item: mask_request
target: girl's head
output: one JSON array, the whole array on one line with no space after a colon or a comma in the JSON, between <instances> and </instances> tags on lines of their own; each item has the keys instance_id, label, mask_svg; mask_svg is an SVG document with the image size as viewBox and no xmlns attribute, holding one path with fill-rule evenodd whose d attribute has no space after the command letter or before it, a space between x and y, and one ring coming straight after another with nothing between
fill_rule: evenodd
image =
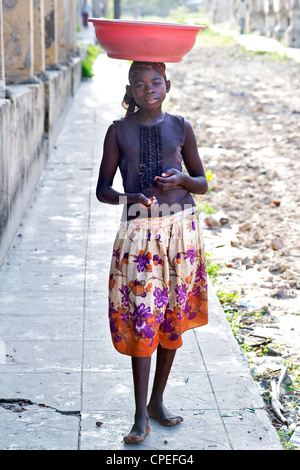
<instances>
[{"instance_id":1,"label":"girl's head","mask_svg":"<svg viewBox=\"0 0 300 470\"><path fill-rule=\"evenodd\" d=\"M122 105L127 111L127 115L135 112L136 108L161 105L164 99L166 94L170 89L170 83L166 76L166 68L164 63L152 62L144 62L134 61L131 65L128 76L129 80L129 85L126 86L126 93L124 97Z\"/></svg>"}]
</instances>

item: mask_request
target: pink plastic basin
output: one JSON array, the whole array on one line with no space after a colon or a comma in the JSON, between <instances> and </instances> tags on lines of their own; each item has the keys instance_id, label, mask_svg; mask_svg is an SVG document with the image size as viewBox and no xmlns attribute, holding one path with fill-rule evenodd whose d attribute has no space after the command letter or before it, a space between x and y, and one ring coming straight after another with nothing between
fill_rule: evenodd
<instances>
[{"instance_id":1,"label":"pink plastic basin","mask_svg":"<svg viewBox=\"0 0 300 470\"><path fill-rule=\"evenodd\" d=\"M191 50L195 43L198 34L200 30L205 29L205 26L199 25L192 25L135 21L101 19L91 18L87 21L93 23L97 39L100 45L110 58L141 61L168 62L180 62L185 55Z\"/></svg>"}]
</instances>

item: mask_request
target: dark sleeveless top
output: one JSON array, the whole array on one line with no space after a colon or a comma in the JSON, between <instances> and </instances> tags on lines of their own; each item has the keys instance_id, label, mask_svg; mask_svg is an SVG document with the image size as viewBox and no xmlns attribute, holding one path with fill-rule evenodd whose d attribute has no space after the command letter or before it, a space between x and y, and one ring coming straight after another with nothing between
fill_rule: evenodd
<instances>
[{"instance_id":1,"label":"dark sleeveless top","mask_svg":"<svg viewBox=\"0 0 300 470\"><path fill-rule=\"evenodd\" d=\"M163 121L154 126L147 126L140 123L131 115L114 121L117 133L117 140L120 152L119 166L123 182L124 191L128 193L143 193L146 197L155 196L159 205L159 211L153 211L146 216L162 216L167 214L176 212L195 205L193 198L187 190L179 187L168 191L163 191L158 188L154 178L173 168L182 171L182 149L185 139L185 129L183 117L165 113ZM127 219L137 217L129 211L131 205L128 204L125 209Z\"/></svg>"}]
</instances>

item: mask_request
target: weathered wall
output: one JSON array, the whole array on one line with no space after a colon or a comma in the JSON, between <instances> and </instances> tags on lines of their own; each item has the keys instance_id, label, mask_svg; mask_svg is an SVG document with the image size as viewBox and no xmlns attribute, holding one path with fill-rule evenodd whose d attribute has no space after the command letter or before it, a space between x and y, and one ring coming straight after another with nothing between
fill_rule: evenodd
<instances>
[{"instance_id":1,"label":"weathered wall","mask_svg":"<svg viewBox=\"0 0 300 470\"><path fill-rule=\"evenodd\" d=\"M0 265L1 265L25 211L29 204L63 120L70 101L81 81L81 62L77 53L76 40L76 15L75 0L0 0Z\"/></svg>"},{"instance_id":2,"label":"weathered wall","mask_svg":"<svg viewBox=\"0 0 300 470\"><path fill-rule=\"evenodd\" d=\"M46 161L55 141L71 98L80 82L81 76L81 64L79 59L74 59L72 64L61 66L59 70L45 72L43 80L39 80L37 84L11 85L7 86L6 91L7 99L0 99L0 266L3 260L24 213L30 201L43 170Z\"/></svg>"},{"instance_id":3,"label":"weathered wall","mask_svg":"<svg viewBox=\"0 0 300 470\"><path fill-rule=\"evenodd\" d=\"M50 147L52 146L62 123L68 104L70 97L74 95L81 81L81 63L79 58L74 58L67 64L61 64L54 70L47 70L43 75L46 93L45 97L46 101L45 129L48 135Z\"/></svg>"},{"instance_id":4,"label":"weathered wall","mask_svg":"<svg viewBox=\"0 0 300 470\"><path fill-rule=\"evenodd\" d=\"M2 259L9 246L23 214L30 200L31 196L45 163L47 155L47 147L44 136L45 94L44 84L42 82L36 85L20 85L7 88L9 99L0 100L0 215L0 253Z\"/></svg>"}]
</instances>

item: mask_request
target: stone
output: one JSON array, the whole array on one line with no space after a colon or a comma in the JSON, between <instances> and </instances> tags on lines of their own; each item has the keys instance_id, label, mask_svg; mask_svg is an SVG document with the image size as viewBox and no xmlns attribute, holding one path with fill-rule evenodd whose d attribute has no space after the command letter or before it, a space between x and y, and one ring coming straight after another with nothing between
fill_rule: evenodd
<instances>
[{"instance_id":1,"label":"stone","mask_svg":"<svg viewBox=\"0 0 300 470\"><path fill-rule=\"evenodd\" d=\"M276 237L271 240L271 246L274 251L279 250L284 246L282 241L281 239Z\"/></svg>"},{"instance_id":2,"label":"stone","mask_svg":"<svg viewBox=\"0 0 300 470\"><path fill-rule=\"evenodd\" d=\"M232 242L230 242L232 247L239 247L240 245L240 243L238 239L236 238L235 238L230 241Z\"/></svg>"},{"instance_id":3,"label":"stone","mask_svg":"<svg viewBox=\"0 0 300 470\"><path fill-rule=\"evenodd\" d=\"M221 210L219 211L215 214L215 218L219 221L221 225L226 225L229 221L229 219L227 215Z\"/></svg>"},{"instance_id":4,"label":"stone","mask_svg":"<svg viewBox=\"0 0 300 470\"><path fill-rule=\"evenodd\" d=\"M221 224L219 220L213 215L215 214L209 214L205 216L204 219L205 224L210 227L219 227Z\"/></svg>"},{"instance_id":5,"label":"stone","mask_svg":"<svg viewBox=\"0 0 300 470\"><path fill-rule=\"evenodd\" d=\"M273 272L280 271L280 266L276 265L269 265L268 268L269 272Z\"/></svg>"},{"instance_id":6,"label":"stone","mask_svg":"<svg viewBox=\"0 0 300 470\"><path fill-rule=\"evenodd\" d=\"M242 224L239 227L239 231L242 232L246 232L251 230L252 226L252 224L248 222L246 222Z\"/></svg>"}]
</instances>

